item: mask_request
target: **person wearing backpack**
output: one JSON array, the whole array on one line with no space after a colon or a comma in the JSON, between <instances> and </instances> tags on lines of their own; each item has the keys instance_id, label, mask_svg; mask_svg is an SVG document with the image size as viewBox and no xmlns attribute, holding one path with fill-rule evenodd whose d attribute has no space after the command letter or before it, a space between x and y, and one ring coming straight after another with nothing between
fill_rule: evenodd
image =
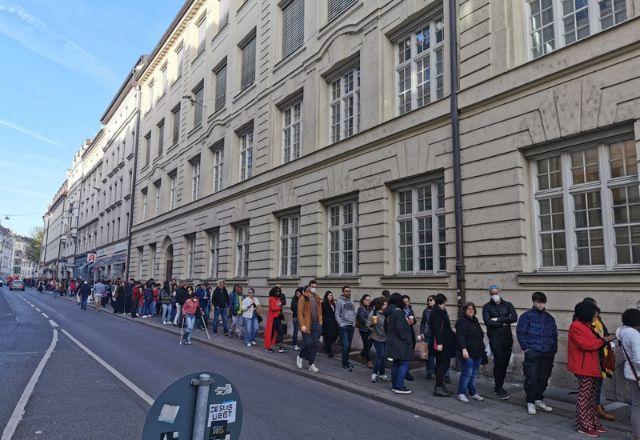
<instances>
[{"instance_id":1,"label":"person wearing backpack","mask_svg":"<svg viewBox=\"0 0 640 440\"><path fill-rule=\"evenodd\" d=\"M634 440L640 440L640 309L637 308L633 309L627 309L622 315L622 324L624 325L616 330L616 336L620 343L625 361L624 368L624 377L628 381L631 392L632 399L631 412L631 421L633 437Z\"/></svg>"}]
</instances>

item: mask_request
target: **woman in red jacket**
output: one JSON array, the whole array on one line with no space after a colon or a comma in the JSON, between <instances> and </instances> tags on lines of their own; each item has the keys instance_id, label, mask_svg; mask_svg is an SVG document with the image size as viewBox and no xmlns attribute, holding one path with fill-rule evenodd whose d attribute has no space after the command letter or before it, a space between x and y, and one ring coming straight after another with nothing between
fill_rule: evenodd
<instances>
[{"instance_id":1,"label":"woman in red jacket","mask_svg":"<svg viewBox=\"0 0 640 440\"><path fill-rule=\"evenodd\" d=\"M594 304L590 302L581 302L575 306L574 313L575 319L569 328L568 343L568 370L576 375L579 384L576 407L576 431L590 437L598 437L599 433L607 432L600 424L596 409L596 394L598 386L598 379L602 377L599 356L599 351L607 341L607 338L602 338L592 330L591 324L596 314L596 309Z\"/></svg>"},{"instance_id":2,"label":"woman in red jacket","mask_svg":"<svg viewBox=\"0 0 640 440\"><path fill-rule=\"evenodd\" d=\"M274 353L273 346L276 342L277 333L274 321L279 318L282 312L282 304L279 295L279 291L277 287L275 287L270 290L269 295L268 312L265 327L264 339L265 351ZM280 349L279 352L283 352Z\"/></svg>"}]
</instances>

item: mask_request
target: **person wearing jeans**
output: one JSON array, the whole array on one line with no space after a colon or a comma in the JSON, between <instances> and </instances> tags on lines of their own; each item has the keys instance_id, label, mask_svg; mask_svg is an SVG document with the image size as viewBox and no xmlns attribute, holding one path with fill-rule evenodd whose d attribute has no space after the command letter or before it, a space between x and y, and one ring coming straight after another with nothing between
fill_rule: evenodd
<instances>
[{"instance_id":1,"label":"person wearing jeans","mask_svg":"<svg viewBox=\"0 0 640 440\"><path fill-rule=\"evenodd\" d=\"M363 348L360 354L361 358L368 368L373 368L370 351L372 345L371 334L371 330L367 325L368 317L372 309L371 304L372 300L370 295L366 294L360 298L360 305L358 308L356 319L357 325L363 346Z\"/></svg>"},{"instance_id":2,"label":"person wearing jeans","mask_svg":"<svg viewBox=\"0 0 640 440\"><path fill-rule=\"evenodd\" d=\"M344 286L342 289L342 294L338 299L336 305L336 316L340 330L342 349L342 365L344 370L350 372L352 371L353 367L349 360L349 356L354 332L356 317L356 312L354 304L351 299L351 290L349 286Z\"/></svg>"},{"instance_id":3,"label":"person wearing jeans","mask_svg":"<svg viewBox=\"0 0 640 440\"><path fill-rule=\"evenodd\" d=\"M240 306L241 314L245 328L245 342L247 347L251 347L252 345L256 345L255 338L259 327L258 316L258 312L260 305L258 299L254 297L254 289L249 287L247 296L243 298Z\"/></svg>"},{"instance_id":4,"label":"person wearing jeans","mask_svg":"<svg viewBox=\"0 0 640 440\"><path fill-rule=\"evenodd\" d=\"M404 386L404 380L409 368L409 361L414 358L413 347L412 331L408 320L405 316L403 305L402 297L398 292L391 295L387 309L383 312L386 322L386 353L393 359L392 370L392 391L397 394L408 394L412 391Z\"/></svg>"},{"instance_id":5,"label":"person wearing jeans","mask_svg":"<svg viewBox=\"0 0 640 440\"><path fill-rule=\"evenodd\" d=\"M385 373L385 353L386 333L384 327L385 320L384 311L387 306L387 301L384 297L380 297L372 302L372 309L369 314L366 323L366 327L370 329L370 338L374 346L376 354L373 366L373 371L371 377L371 382L374 383L379 379L385 381L389 380Z\"/></svg>"},{"instance_id":6,"label":"person wearing jeans","mask_svg":"<svg viewBox=\"0 0 640 440\"><path fill-rule=\"evenodd\" d=\"M458 385L458 400L469 403L468 396L480 402L485 399L478 394L475 385L475 381L484 353L484 333L476 316L476 308L473 303L469 303L464 306L463 315L456 323L456 336L459 358L461 362L462 369Z\"/></svg>"},{"instance_id":7,"label":"person wearing jeans","mask_svg":"<svg viewBox=\"0 0 640 440\"><path fill-rule=\"evenodd\" d=\"M191 345L192 334L195 322L196 314L198 307L198 302L193 293L191 293L190 297L185 302L182 308L182 312L184 317L184 322L185 328L183 342L188 345Z\"/></svg>"},{"instance_id":8,"label":"person wearing jeans","mask_svg":"<svg viewBox=\"0 0 640 440\"><path fill-rule=\"evenodd\" d=\"M624 325L616 330L616 336L620 343L624 365L623 373L631 391L631 425L634 440L640 440L640 384L639 380L640 376L640 308L628 309L622 314L622 324Z\"/></svg>"},{"instance_id":9,"label":"person wearing jeans","mask_svg":"<svg viewBox=\"0 0 640 440\"><path fill-rule=\"evenodd\" d=\"M298 308L298 301L304 290L304 288L298 287L295 292L291 302L292 322L293 329L292 336L292 341L291 345L295 351L300 351L298 344L299 321L297 316Z\"/></svg>"},{"instance_id":10,"label":"person wearing jeans","mask_svg":"<svg viewBox=\"0 0 640 440\"><path fill-rule=\"evenodd\" d=\"M296 365L298 369L302 369L303 365L303 359L307 360L309 364L309 370L315 373L319 371L315 364L315 359L317 351L317 347L322 330L323 315L321 299L317 294L317 281L311 280L303 293L298 299L297 312L303 339L303 347L296 359Z\"/></svg>"},{"instance_id":11,"label":"person wearing jeans","mask_svg":"<svg viewBox=\"0 0 640 440\"><path fill-rule=\"evenodd\" d=\"M429 295L427 299L427 304L423 311L420 323L420 339L428 343L429 349L429 355L426 362L426 380L432 380L433 376L435 373L435 352L433 349L433 337L431 336L430 325L430 317L435 305L435 295Z\"/></svg>"},{"instance_id":12,"label":"person wearing jeans","mask_svg":"<svg viewBox=\"0 0 640 440\"><path fill-rule=\"evenodd\" d=\"M172 308L171 301L171 295L169 286L167 281L165 284L160 293L160 301L162 305L162 321L163 325L170 323L171 313Z\"/></svg>"},{"instance_id":13,"label":"person wearing jeans","mask_svg":"<svg viewBox=\"0 0 640 440\"><path fill-rule=\"evenodd\" d=\"M228 325L228 317L227 313L230 303L230 298L227 290L224 281L220 280L212 295L212 300L214 307L213 333L217 334L218 323L220 318L222 319L223 327L225 336L229 336Z\"/></svg>"}]
</instances>

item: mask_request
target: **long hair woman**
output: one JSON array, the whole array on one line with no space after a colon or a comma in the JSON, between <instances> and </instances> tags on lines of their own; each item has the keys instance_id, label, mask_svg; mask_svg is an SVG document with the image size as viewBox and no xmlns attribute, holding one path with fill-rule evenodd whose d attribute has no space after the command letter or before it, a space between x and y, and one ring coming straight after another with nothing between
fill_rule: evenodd
<instances>
[{"instance_id":1,"label":"long hair woman","mask_svg":"<svg viewBox=\"0 0 640 440\"><path fill-rule=\"evenodd\" d=\"M275 320L279 319L282 309L282 305L280 297L280 292L277 287L273 287L269 292L268 303L268 309L265 327L264 339L265 351L270 352L274 352L273 345L275 345L277 338L277 328Z\"/></svg>"},{"instance_id":2,"label":"long hair woman","mask_svg":"<svg viewBox=\"0 0 640 440\"><path fill-rule=\"evenodd\" d=\"M323 347L325 351L330 358L333 358L332 346L337 339L338 331L338 325L335 314L335 302L331 291L326 291L322 303L322 314L323 318L322 325Z\"/></svg>"}]
</instances>

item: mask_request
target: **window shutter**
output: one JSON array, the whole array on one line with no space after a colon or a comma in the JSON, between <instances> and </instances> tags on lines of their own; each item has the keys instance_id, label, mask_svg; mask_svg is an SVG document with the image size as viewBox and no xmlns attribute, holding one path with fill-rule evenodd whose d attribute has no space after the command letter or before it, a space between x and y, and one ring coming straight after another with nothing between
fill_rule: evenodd
<instances>
[{"instance_id":1,"label":"window shutter","mask_svg":"<svg viewBox=\"0 0 640 440\"><path fill-rule=\"evenodd\" d=\"M217 111L225 106L226 96L226 85L227 71L227 67L225 64L216 74L216 82L215 111Z\"/></svg>"},{"instance_id":2,"label":"window shutter","mask_svg":"<svg viewBox=\"0 0 640 440\"><path fill-rule=\"evenodd\" d=\"M356 2L356 0L328 0L328 17L329 21L334 19L340 15L350 6Z\"/></svg>"},{"instance_id":3,"label":"window shutter","mask_svg":"<svg viewBox=\"0 0 640 440\"><path fill-rule=\"evenodd\" d=\"M254 36L242 49L242 61L241 84L241 89L243 90L253 84L255 80L256 56L256 40Z\"/></svg>"},{"instance_id":4,"label":"window shutter","mask_svg":"<svg viewBox=\"0 0 640 440\"><path fill-rule=\"evenodd\" d=\"M294 51L302 45L304 40L304 0L292 0L283 10L283 57L285 57Z\"/></svg>"}]
</instances>

